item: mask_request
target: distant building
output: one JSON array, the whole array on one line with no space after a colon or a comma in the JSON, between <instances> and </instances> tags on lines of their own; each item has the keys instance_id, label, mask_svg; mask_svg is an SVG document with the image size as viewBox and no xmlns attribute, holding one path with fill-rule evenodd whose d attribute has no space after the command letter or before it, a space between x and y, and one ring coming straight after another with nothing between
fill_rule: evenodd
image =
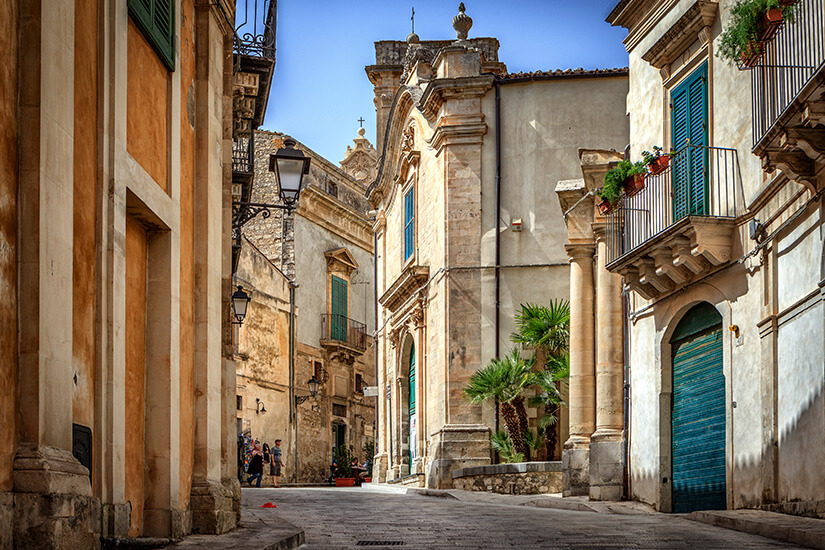
<instances>
[{"instance_id":1,"label":"distant building","mask_svg":"<svg viewBox=\"0 0 825 550\"><path fill-rule=\"evenodd\" d=\"M365 442L374 441L375 397L364 397L364 387L375 385L374 340L373 238L367 215L366 185L298 142L297 147L312 158L311 170L305 178L296 212L274 210L270 218L259 217L247 223L234 281L251 294L250 321L241 326L237 335L237 405L238 431L270 444L280 437L286 468L282 482L295 481L297 444L297 482L322 482L329 477L334 447L352 444L354 453L363 463ZM268 157L282 145L283 134L261 131L255 133L256 172L252 200L257 203L279 203L275 174L268 172ZM374 164L374 151L362 134L355 140L358 157L348 156L356 173L368 174ZM295 398L308 398L307 381L313 376L322 383L317 396L296 404Z\"/></svg>"},{"instance_id":2,"label":"distant building","mask_svg":"<svg viewBox=\"0 0 825 550\"><path fill-rule=\"evenodd\" d=\"M377 216L374 226L377 238L379 432L376 462L378 479L439 488L451 487L453 469L491 463L490 433L496 426L494 407L470 405L462 392L471 374L508 350L515 314L523 303L545 304L568 297L570 274L563 214L553 193L557 180L579 177L580 167L577 147L583 142L598 147L623 150L628 140L625 100L627 92L627 69L557 71L510 74L498 59L498 41L494 38L465 38L472 22L463 11L453 20L459 40L422 41L414 33L404 41L376 41L376 63L365 68L375 91L379 158L377 175L367 194ZM562 418L561 442L567 440L566 419Z\"/></svg>"}]
</instances>

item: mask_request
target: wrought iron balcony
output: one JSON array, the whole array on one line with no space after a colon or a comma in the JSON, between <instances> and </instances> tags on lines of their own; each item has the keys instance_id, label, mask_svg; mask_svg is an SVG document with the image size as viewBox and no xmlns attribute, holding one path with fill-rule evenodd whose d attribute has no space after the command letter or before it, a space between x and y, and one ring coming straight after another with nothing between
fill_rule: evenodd
<instances>
[{"instance_id":1,"label":"wrought iron balcony","mask_svg":"<svg viewBox=\"0 0 825 550\"><path fill-rule=\"evenodd\" d=\"M239 0L236 4L236 21L239 25L235 28L234 49L235 53L241 55L265 58L275 60L275 38L277 10L277 0L245 0L242 4Z\"/></svg>"},{"instance_id":2,"label":"wrought iron balcony","mask_svg":"<svg viewBox=\"0 0 825 550\"><path fill-rule=\"evenodd\" d=\"M735 149L698 146L687 146L674 155L668 168L656 176L647 175L644 189L631 197L623 197L607 217L607 269L622 274L630 286L649 300L676 289L730 260L735 221L745 210L738 157Z\"/></svg>"},{"instance_id":3,"label":"wrought iron balcony","mask_svg":"<svg viewBox=\"0 0 825 550\"><path fill-rule=\"evenodd\" d=\"M238 25L234 31L233 51L234 55L233 73L234 83L233 103L234 123L234 135L249 135L262 124L266 110L270 87L275 64L276 24L277 0L239 0L236 4L236 21Z\"/></svg>"},{"instance_id":4,"label":"wrought iron balcony","mask_svg":"<svg viewBox=\"0 0 825 550\"><path fill-rule=\"evenodd\" d=\"M237 138L233 141L232 152L232 168L233 174L251 176L254 172L254 136L242 137Z\"/></svg>"},{"instance_id":5,"label":"wrought iron balcony","mask_svg":"<svg viewBox=\"0 0 825 550\"><path fill-rule=\"evenodd\" d=\"M341 315L335 314L321 314L322 326L321 345L325 347L332 347L344 346L360 355L366 349L368 336L365 324Z\"/></svg>"},{"instance_id":6,"label":"wrought iron balcony","mask_svg":"<svg viewBox=\"0 0 825 550\"><path fill-rule=\"evenodd\" d=\"M784 23L772 39L763 44L761 57L752 68L751 76L754 153L761 157L769 149L783 149L779 139L788 126L812 127L818 123L825 124L825 107L821 98L825 88L825 0L801 0L795 5L793 21Z\"/></svg>"}]
</instances>

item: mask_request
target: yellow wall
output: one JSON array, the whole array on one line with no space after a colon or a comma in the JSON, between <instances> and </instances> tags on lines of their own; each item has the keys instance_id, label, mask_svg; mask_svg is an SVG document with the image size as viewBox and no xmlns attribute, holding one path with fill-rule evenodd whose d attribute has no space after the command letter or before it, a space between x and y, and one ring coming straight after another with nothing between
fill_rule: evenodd
<instances>
[{"instance_id":1,"label":"yellow wall","mask_svg":"<svg viewBox=\"0 0 825 550\"><path fill-rule=\"evenodd\" d=\"M168 82L169 74L162 62L131 19L128 24L127 115L127 151L165 191L167 191L169 130L168 125Z\"/></svg>"},{"instance_id":2,"label":"yellow wall","mask_svg":"<svg viewBox=\"0 0 825 550\"><path fill-rule=\"evenodd\" d=\"M181 214L180 263L181 267L180 282L180 307L181 311L180 332L180 421L179 441L181 451L180 462L180 507L185 510L189 505L193 469L194 381L193 321L194 315L193 285L194 273L193 215L194 205L194 82L195 61L194 56L194 0L183 0L181 4L180 29L181 56L179 69L181 73L181 155L180 200Z\"/></svg>"},{"instance_id":3,"label":"yellow wall","mask_svg":"<svg viewBox=\"0 0 825 550\"><path fill-rule=\"evenodd\" d=\"M18 131L16 102L18 82L17 70L18 40L18 5L16 0L0 2L0 28L5 29L0 35L0 397L0 452L0 491L10 491L12 487L12 462L16 446L16 422L17 340L17 200L17 135Z\"/></svg>"},{"instance_id":4,"label":"yellow wall","mask_svg":"<svg viewBox=\"0 0 825 550\"><path fill-rule=\"evenodd\" d=\"M126 324L125 331L126 351L125 456L125 497L132 505L130 536L137 536L142 534L144 500L144 475L145 387L146 290L147 286L147 235L142 225L131 217L127 217L125 245L126 261Z\"/></svg>"},{"instance_id":5,"label":"yellow wall","mask_svg":"<svg viewBox=\"0 0 825 550\"><path fill-rule=\"evenodd\" d=\"M73 369L77 374L73 397L73 421L77 423L94 429L94 413L95 309L95 242L97 193L97 0L75 0L75 42L74 129L73 256ZM93 444L99 443L95 437Z\"/></svg>"}]
</instances>

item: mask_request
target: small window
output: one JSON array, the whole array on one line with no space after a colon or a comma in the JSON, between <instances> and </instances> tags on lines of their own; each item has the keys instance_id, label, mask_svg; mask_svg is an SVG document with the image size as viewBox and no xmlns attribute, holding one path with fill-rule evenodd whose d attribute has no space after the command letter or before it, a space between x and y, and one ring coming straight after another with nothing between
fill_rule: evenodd
<instances>
[{"instance_id":1,"label":"small window","mask_svg":"<svg viewBox=\"0 0 825 550\"><path fill-rule=\"evenodd\" d=\"M165 66L171 71L175 71L175 13L173 0L128 0L128 9L131 17L161 59Z\"/></svg>"},{"instance_id":2,"label":"small window","mask_svg":"<svg viewBox=\"0 0 825 550\"><path fill-rule=\"evenodd\" d=\"M363 394L363 378L361 374L356 373L355 378L355 392L358 393Z\"/></svg>"},{"instance_id":3,"label":"small window","mask_svg":"<svg viewBox=\"0 0 825 550\"><path fill-rule=\"evenodd\" d=\"M414 206L414 187L412 187L404 194L404 260L405 262L411 258L414 250L414 215L415 211Z\"/></svg>"},{"instance_id":4,"label":"small window","mask_svg":"<svg viewBox=\"0 0 825 550\"><path fill-rule=\"evenodd\" d=\"M322 363L319 361L314 361L314 376L319 382L323 382L324 381Z\"/></svg>"},{"instance_id":5,"label":"small window","mask_svg":"<svg viewBox=\"0 0 825 550\"><path fill-rule=\"evenodd\" d=\"M240 411L243 410L243 397L240 395L236 395L236 409Z\"/></svg>"},{"instance_id":6,"label":"small window","mask_svg":"<svg viewBox=\"0 0 825 550\"><path fill-rule=\"evenodd\" d=\"M338 404L333 403L332 407L332 411L333 415L341 417L346 417L347 413L347 409L346 405Z\"/></svg>"},{"instance_id":7,"label":"small window","mask_svg":"<svg viewBox=\"0 0 825 550\"><path fill-rule=\"evenodd\" d=\"M337 184L333 182L329 182L328 187L328 193L332 196L337 198L338 196L338 188Z\"/></svg>"}]
</instances>

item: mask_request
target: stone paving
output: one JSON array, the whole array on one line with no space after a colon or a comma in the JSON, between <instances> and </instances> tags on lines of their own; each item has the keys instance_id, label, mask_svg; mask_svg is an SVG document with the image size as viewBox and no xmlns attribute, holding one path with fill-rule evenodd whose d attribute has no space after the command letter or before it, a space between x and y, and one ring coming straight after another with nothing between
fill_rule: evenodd
<instances>
[{"instance_id":1,"label":"stone paving","mask_svg":"<svg viewBox=\"0 0 825 550\"><path fill-rule=\"evenodd\" d=\"M362 488L309 488L243 489L244 510L267 512L305 530L305 549L388 548L396 546L375 543L402 543L405 548L432 549L548 548L557 549L651 548L662 549L758 549L795 547L758 536L711 526L670 515L650 513L638 508L630 508L627 513L600 513L531 507L521 499L510 504L504 499L498 498L491 502L475 496L468 500L461 500L445 492L440 498L419 494L401 494L391 489L366 486ZM278 506L269 510L259 508L268 501Z\"/></svg>"}]
</instances>

